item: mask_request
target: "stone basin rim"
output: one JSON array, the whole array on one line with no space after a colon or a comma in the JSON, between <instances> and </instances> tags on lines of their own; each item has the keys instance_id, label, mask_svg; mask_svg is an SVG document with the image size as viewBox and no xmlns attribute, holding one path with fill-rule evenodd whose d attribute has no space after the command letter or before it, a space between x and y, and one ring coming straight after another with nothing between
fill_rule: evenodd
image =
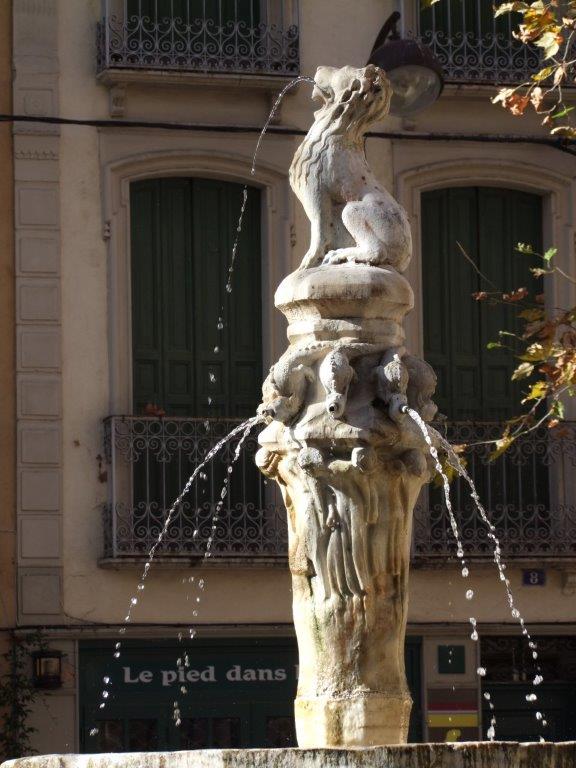
<instances>
[{"instance_id":1,"label":"stone basin rim","mask_svg":"<svg viewBox=\"0 0 576 768\"><path fill-rule=\"evenodd\" d=\"M175 764L201 768L212 765L265 767L267 758L274 759L274 765L280 768L303 767L319 768L324 765L351 768L381 768L403 768L430 768L434 765L449 768L454 757L454 766L462 766L460 757L466 755L466 766L484 768L491 765L493 757L495 766L503 766L502 759L510 760L505 765L518 767L531 766L560 766L564 768L576 768L576 741L552 742L471 741L450 743L419 743L364 747L282 748L208 749L147 752L102 753L75 754L71 753L39 755L8 760L0 764L0 768L21 768L66 766L121 765L125 763L131 765L169 766L170 760ZM366 759L383 757L387 761L366 763ZM388 762L395 756L407 758L398 762ZM550 757L558 758L560 762L549 762ZM427 756L432 759L427 763L421 761ZM340 762L340 758L348 759L346 763ZM220 757L224 762L214 762ZM439 758L443 758L441 765L437 762ZM242 764L238 759L247 758Z\"/></svg>"}]
</instances>

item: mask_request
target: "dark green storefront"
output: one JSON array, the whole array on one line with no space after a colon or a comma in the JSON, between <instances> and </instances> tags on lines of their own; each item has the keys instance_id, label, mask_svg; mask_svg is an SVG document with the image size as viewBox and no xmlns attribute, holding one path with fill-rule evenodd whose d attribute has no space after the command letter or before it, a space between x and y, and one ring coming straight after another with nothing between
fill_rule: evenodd
<instances>
[{"instance_id":1,"label":"dark green storefront","mask_svg":"<svg viewBox=\"0 0 576 768\"><path fill-rule=\"evenodd\" d=\"M81 748L83 752L114 751L133 751L239 747L282 747L295 745L293 706L297 680L297 652L294 638L202 639L180 644L176 641L148 640L124 642L121 659L112 659L114 642L110 641L80 642L79 656ZM414 702L410 739L414 741L421 739L420 638L409 638L406 645L407 674ZM111 677L105 709L99 709L104 676ZM174 719L175 705L180 711L180 726L176 726ZM98 733L91 736L89 731L98 728Z\"/></svg>"}]
</instances>

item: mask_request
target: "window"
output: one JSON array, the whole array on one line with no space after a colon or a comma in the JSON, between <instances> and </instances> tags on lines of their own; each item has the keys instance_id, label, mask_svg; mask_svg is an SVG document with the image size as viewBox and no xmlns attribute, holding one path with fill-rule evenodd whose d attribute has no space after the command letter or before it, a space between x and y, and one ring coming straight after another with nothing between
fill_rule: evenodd
<instances>
[{"instance_id":1,"label":"window","mask_svg":"<svg viewBox=\"0 0 576 768\"><path fill-rule=\"evenodd\" d=\"M260 208L259 190L250 189L230 295L225 288L242 197L242 187L237 184L202 179L169 178L148 180L131 184L133 412L142 415L148 405L155 405L169 416L244 418L253 415L260 398L262 363ZM220 315L223 319L223 329L217 327Z\"/></svg>"},{"instance_id":2,"label":"window","mask_svg":"<svg viewBox=\"0 0 576 768\"><path fill-rule=\"evenodd\" d=\"M485 508L489 511L507 553L526 554L535 543L550 541L552 523L549 508L549 469L541 458L547 440L546 429L531 433L526 442L520 442L495 463L488 460L494 443L501 433L501 422L517 413L526 382L512 383L511 376L517 362L509 336L501 349L486 349L489 342L499 340L499 330L514 330L516 310L508 305L475 302L472 294L481 290L511 290L524 285L537 294L541 289L530 273L531 258L515 252L518 241L531 243L537 251L542 247L542 202L539 196L515 190L486 187L461 187L427 192L422 195L422 290L425 357L439 375L435 399L441 412L448 417L448 439L454 444L466 443L476 446L464 454L468 471L474 480ZM459 519L465 551L469 554L490 555L492 544L471 500L467 484L458 480L452 487L452 500ZM454 546L440 490L431 488L429 492L428 543L423 547L439 553Z\"/></svg>"}]
</instances>

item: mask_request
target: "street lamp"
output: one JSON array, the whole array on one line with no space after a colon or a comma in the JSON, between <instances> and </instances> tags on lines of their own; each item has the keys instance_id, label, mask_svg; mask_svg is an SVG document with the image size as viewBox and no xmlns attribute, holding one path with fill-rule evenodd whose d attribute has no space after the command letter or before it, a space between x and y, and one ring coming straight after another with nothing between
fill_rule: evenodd
<instances>
[{"instance_id":1,"label":"street lamp","mask_svg":"<svg viewBox=\"0 0 576 768\"><path fill-rule=\"evenodd\" d=\"M394 91L391 102L390 114L399 117L411 115L429 106L439 98L444 85L442 66L429 48L415 39L401 38L397 30L397 24L400 18L400 12L394 12L386 21L375 41L368 63L376 65L385 71L392 85Z\"/></svg>"},{"instance_id":2,"label":"street lamp","mask_svg":"<svg viewBox=\"0 0 576 768\"><path fill-rule=\"evenodd\" d=\"M63 652L55 650L42 650L32 654L33 662L33 683L36 688L53 689L61 687L62 683L62 662Z\"/></svg>"}]
</instances>

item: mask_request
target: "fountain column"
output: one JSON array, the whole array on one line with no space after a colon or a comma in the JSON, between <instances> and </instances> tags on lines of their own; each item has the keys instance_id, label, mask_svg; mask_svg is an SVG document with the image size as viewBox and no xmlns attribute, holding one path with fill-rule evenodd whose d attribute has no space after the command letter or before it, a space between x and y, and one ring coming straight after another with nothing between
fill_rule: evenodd
<instances>
[{"instance_id":1,"label":"fountain column","mask_svg":"<svg viewBox=\"0 0 576 768\"><path fill-rule=\"evenodd\" d=\"M291 182L311 221L311 245L300 269L288 276L276 290L275 305L287 317L289 348L271 370L263 388L261 411L270 422L260 435L259 468L279 484L288 513L290 569L292 576L294 618L299 650L299 681L295 709L298 743L300 747L371 746L406 742L411 705L403 663L413 505L431 470L421 432L405 412L408 405L429 422L437 410L431 400L437 380L430 366L405 351L402 320L413 305L412 289L401 273L410 259L410 231L403 210L377 182L365 161L362 139L366 127L386 113L391 90L383 72L371 66L361 70L321 68L316 75L317 94L324 102L291 167Z\"/></svg>"}]
</instances>

